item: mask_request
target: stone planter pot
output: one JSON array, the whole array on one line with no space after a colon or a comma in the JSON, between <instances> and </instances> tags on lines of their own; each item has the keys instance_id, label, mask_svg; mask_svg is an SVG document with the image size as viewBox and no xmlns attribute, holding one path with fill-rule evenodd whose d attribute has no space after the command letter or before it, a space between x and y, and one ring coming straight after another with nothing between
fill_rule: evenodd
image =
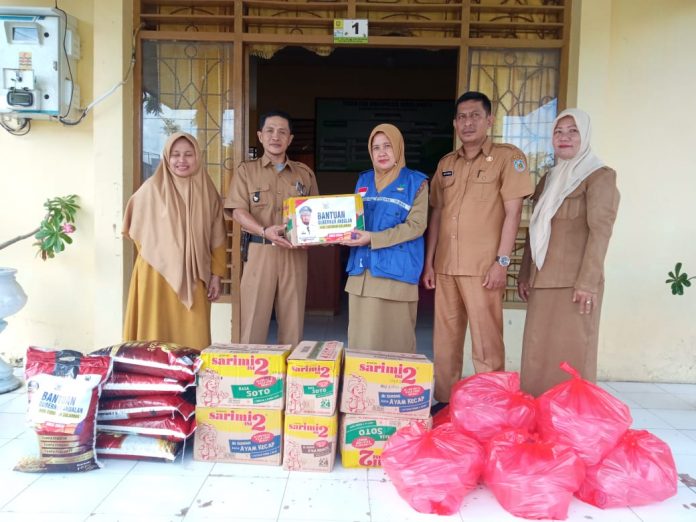
<instances>
[{"instance_id":1,"label":"stone planter pot","mask_svg":"<svg viewBox=\"0 0 696 522\"><path fill-rule=\"evenodd\" d=\"M16 280L15 275L17 270L10 268L0 267L0 332L2 332L7 324L5 318L18 312L26 303L27 297L22 288ZM13 370L5 361L0 358L0 393L4 393L16 389L22 384L13 374Z\"/></svg>"}]
</instances>

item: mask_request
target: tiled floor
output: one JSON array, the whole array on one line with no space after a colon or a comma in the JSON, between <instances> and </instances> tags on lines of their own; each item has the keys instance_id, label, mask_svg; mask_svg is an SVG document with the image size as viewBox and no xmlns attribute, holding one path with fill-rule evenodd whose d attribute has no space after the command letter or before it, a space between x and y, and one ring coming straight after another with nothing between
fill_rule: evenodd
<instances>
[{"instance_id":1,"label":"tiled floor","mask_svg":"<svg viewBox=\"0 0 696 522\"><path fill-rule=\"evenodd\" d=\"M344 469L339 463L331 474L287 472L278 467L193 462L189 446L182 461L172 464L138 461L106 460L102 469L81 474L28 474L11 471L18 458L34 448L33 432L24 427L26 392L22 389L0 396L0 522L41 520L55 522L149 522L210 520L240 522L301 521L333 522L344 521L401 522L433 520L500 522L517 519L502 509L489 490L481 486L467 496L458 514L448 517L420 514L412 510L399 496L382 470ZM601 386L630 404L634 419L634 427L648 429L670 444L680 474L696 478L696 385L611 382ZM696 486L689 487L680 481L677 496L659 504L642 507L602 510L573 499L568 520L579 522L663 522L696 521Z\"/></svg>"}]
</instances>

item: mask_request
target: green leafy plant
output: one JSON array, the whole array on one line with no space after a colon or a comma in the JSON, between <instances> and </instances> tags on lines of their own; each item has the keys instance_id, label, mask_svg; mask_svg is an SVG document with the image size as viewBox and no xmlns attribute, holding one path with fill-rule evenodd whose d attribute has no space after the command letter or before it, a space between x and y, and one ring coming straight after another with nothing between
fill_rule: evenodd
<instances>
[{"instance_id":1,"label":"green leafy plant","mask_svg":"<svg viewBox=\"0 0 696 522\"><path fill-rule=\"evenodd\" d=\"M669 278L665 282L671 285L671 289L672 295L684 295L684 287L691 287L691 279L696 279L696 276L689 278L687 272L680 273L682 266L682 262L676 263L674 271L668 272Z\"/></svg>"},{"instance_id":2,"label":"green leafy plant","mask_svg":"<svg viewBox=\"0 0 696 522\"><path fill-rule=\"evenodd\" d=\"M80 207L77 202L78 196L73 194L63 197L57 197L49 199L43 204L47 212L45 216L38 227L30 232L16 237L0 244L1 250L15 243L33 236L37 240L34 244L39 248L37 254L44 260L51 258L64 250L67 244L71 244L73 241L70 235L75 232L75 216Z\"/></svg>"}]
</instances>

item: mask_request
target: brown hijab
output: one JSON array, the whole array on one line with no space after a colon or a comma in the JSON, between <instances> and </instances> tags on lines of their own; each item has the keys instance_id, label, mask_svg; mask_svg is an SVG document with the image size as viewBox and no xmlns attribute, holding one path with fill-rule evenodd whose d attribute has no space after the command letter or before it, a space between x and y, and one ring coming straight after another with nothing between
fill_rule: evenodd
<instances>
[{"instance_id":1,"label":"brown hijab","mask_svg":"<svg viewBox=\"0 0 696 522\"><path fill-rule=\"evenodd\" d=\"M123 234L137 243L140 256L158 272L168 283L188 310L192 306L195 286L200 279L206 284L210 280L212 251L224 242L226 233L219 194L203 165L203 158L196 139L188 133L177 132L168 138L163 150L163 156L153 176L144 183L130 198L124 212ZM193 145L197 164L192 175L185 177L174 175L169 168L169 156L174 143L182 137Z\"/></svg>"},{"instance_id":2,"label":"brown hijab","mask_svg":"<svg viewBox=\"0 0 696 522\"><path fill-rule=\"evenodd\" d=\"M404 141L401 133L396 126L389 124L380 124L373 129L368 140L368 150L374 166L375 163L372 157L372 143L376 134L381 133L385 134L391 143L396 162L394 166L385 172L380 172L374 167L376 190L380 192L397 178L401 170L405 165Z\"/></svg>"}]
</instances>

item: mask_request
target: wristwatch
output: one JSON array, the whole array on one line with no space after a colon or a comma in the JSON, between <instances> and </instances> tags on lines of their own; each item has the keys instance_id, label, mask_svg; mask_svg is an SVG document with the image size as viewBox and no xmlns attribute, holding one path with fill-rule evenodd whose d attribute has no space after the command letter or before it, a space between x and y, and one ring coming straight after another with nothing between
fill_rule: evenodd
<instances>
[{"instance_id":1,"label":"wristwatch","mask_svg":"<svg viewBox=\"0 0 696 522\"><path fill-rule=\"evenodd\" d=\"M508 256L496 256L495 260L503 267L508 267L510 264L510 257Z\"/></svg>"}]
</instances>

